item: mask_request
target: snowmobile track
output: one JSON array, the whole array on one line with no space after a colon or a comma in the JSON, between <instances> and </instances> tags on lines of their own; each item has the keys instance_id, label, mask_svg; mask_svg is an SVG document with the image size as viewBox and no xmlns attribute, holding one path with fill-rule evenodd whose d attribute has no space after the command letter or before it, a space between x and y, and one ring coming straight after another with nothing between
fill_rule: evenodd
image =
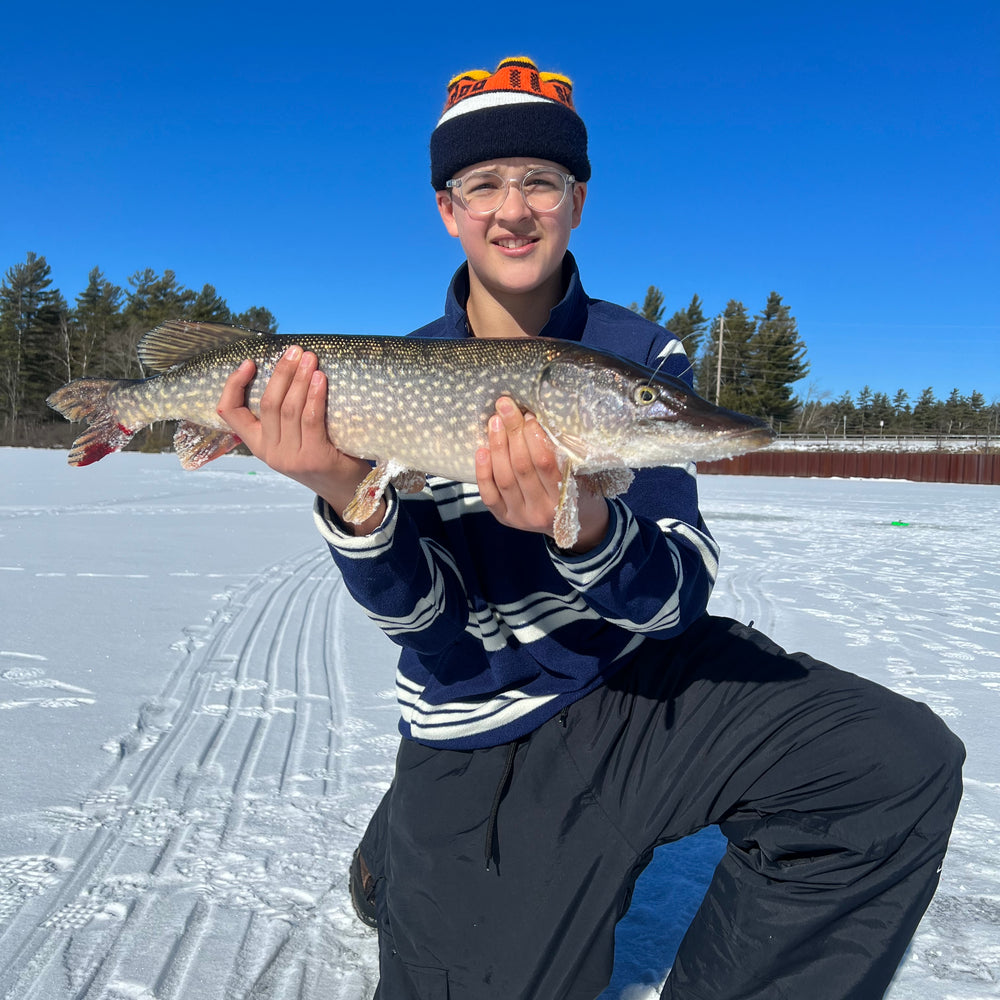
<instances>
[{"instance_id":1,"label":"snowmobile track","mask_svg":"<svg viewBox=\"0 0 1000 1000\"><path fill-rule=\"evenodd\" d=\"M48 856L23 860L19 886L34 880L38 887L7 903L11 918L0 931L0 944L9 958L0 971L2 1000L164 1000L221 996L229 1000L357 1000L374 990L374 941L352 915L346 892L346 871L359 831L349 817L363 803L351 801L351 789L372 779L344 735L351 716L345 679L345 647L335 625L347 592L326 552L316 550L281 561L225 595L204 625L190 627L177 647L181 659L156 699L144 706L133 729L112 742L117 759L75 811L52 811L54 842ZM367 772L352 782L352 766Z\"/></svg>"}]
</instances>

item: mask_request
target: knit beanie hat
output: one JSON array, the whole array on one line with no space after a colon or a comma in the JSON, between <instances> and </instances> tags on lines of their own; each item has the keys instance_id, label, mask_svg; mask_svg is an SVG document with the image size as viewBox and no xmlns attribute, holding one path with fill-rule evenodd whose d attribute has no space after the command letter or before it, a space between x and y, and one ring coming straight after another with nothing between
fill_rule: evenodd
<instances>
[{"instance_id":1,"label":"knit beanie hat","mask_svg":"<svg viewBox=\"0 0 1000 1000\"><path fill-rule=\"evenodd\" d=\"M445 108L431 136L431 181L435 190L445 190L446 181L464 168L476 163L504 157L536 157L563 165L581 182L589 181L591 170L587 154L587 135L585 127L572 102L572 81L563 75L540 71L532 60L526 57L505 58L492 74L485 70L471 70L455 76L449 83Z\"/></svg>"}]
</instances>

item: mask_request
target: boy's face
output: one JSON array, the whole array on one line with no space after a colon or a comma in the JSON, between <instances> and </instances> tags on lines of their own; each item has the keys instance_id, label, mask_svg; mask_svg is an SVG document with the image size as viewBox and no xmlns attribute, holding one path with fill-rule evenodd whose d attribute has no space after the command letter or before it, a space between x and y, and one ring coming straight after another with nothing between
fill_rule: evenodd
<instances>
[{"instance_id":1,"label":"boy's face","mask_svg":"<svg viewBox=\"0 0 1000 1000\"><path fill-rule=\"evenodd\" d=\"M552 212L532 211L525 202L517 186L511 183L502 206L486 217L470 214L456 192L437 192L437 205L446 229L460 241L476 279L494 295L527 294L550 287L556 277L561 284L561 264L569 243L570 231L580 223L587 185L579 182L571 184L561 205ZM538 167L552 167L568 173L561 165L542 159L515 157L474 164L455 175L461 178L473 170L490 170L505 178L521 178L528 170Z\"/></svg>"}]
</instances>

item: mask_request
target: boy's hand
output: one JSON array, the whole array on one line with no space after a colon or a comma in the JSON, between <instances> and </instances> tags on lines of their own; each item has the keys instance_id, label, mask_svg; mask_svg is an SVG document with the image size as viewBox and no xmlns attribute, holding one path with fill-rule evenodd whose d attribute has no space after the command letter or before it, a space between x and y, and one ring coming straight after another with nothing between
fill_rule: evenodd
<instances>
[{"instance_id":1,"label":"boy's hand","mask_svg":"<svg viewBox=\"0 0 1000 1000\"><path fill-rule=\"evenodd\" d=\"M478 449L476 457L477 482L483 502L502 524L523 530L553 535L555 510L560 496L562 476L553 444L532 413L522 413L509 397L500 397L488 425L488 447ZM605 500L581 489L579 499L580 534L574 552L585 552L599 543L607 529L609 514Z\"/></svg>"},{"instance_id":2,"label":"boy's hand","mask_svg":"<svg viewBox=\"0 0 1000 1000\"><path fill-rule=\"evenodd\" d=\"M245 404L245 393L256 372L254 362L245 360L227 380L217 410L220 417L236 432L252 453L273 469L304 485L328 501L338 514L347 506L360 482L370 470L368 462L342 453L331 440L326 427L327 380L319 369L316 355L291 346L278 362L261 398L260 417L255 416ZM382 522L385 507L381 505L372 519L364 525L350 526L358 533L366 533Z\"/></svg>"}]
</instances>

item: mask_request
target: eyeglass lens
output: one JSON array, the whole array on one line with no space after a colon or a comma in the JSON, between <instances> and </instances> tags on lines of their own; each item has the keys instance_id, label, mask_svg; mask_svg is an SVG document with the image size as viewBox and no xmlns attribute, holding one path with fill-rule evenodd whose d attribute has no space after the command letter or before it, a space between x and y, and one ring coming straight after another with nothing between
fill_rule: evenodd
<instances>
[{"instance_id":1,"label":"eyeglass lens","mask_svg":"<svg viewBox=\"0 0 1000 1000\"><path fill-rule=\"evenodd\" d=\"M529 171L520 178L505 178L491 171L475 171L462 178L458 186L461 198L470 211L482 214L489 214L499 209L506 199L510 185L518 187L527 206L536 211L552 211L560 206L567 189L567 176L558 171L546 167Z\"/></svg>"}]
</instances>

